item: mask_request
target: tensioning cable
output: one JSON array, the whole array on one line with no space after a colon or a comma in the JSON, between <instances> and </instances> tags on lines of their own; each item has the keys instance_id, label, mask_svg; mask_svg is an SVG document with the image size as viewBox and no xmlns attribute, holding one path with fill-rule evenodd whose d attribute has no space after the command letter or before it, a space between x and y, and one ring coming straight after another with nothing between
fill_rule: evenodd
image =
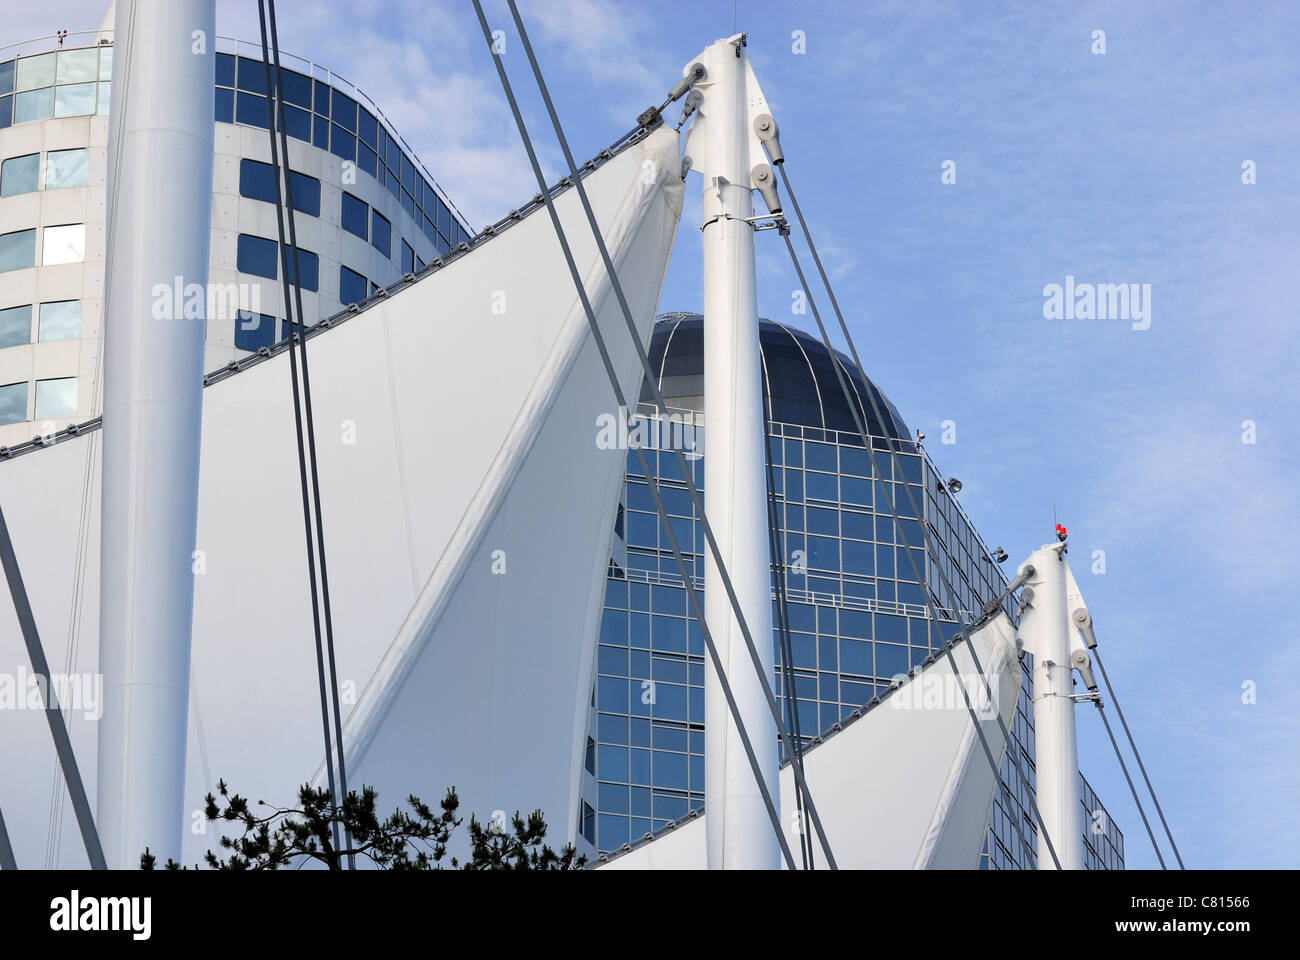
<instances>
[{"instance_id":1,"label":"tensioning cable","mask_svg":"<svg viewBox=\"0 0 1300 960\"><path fill-rule=\"evenodd\" d=\"M793 646L790 628L780 507L777 498L772 451L773 438L770 429L772 418L770 382L764 368L764 444L768 494L767 498L770 554L776 612L776 626L780 653L783 691L790 718L789 723L793 736L794 754L788 754L790 763L802 766L804 749L794 670ZM812 843L801 793L796 791L796 813L800 827L800 844L805 869L813 869Z\"/></svg>"},{"instance_id":2,"label":"tensioning cable","mask_svg":"<svg viewBox=\"0 0 1300 960\"><path fill-rule=\"evenodd\" d=\"M303 361L305 366L305 326L302 315L299 268L296 245L291 249L286 241L284 220L286 213L284 194L291 190L287 169L284 176L284 192L281 188L280 151L276 142L277 111L283 109L278 62L278 44L275 57L277 69L273 77L268 35L266 0L258 0L264 70L267 89L267 112L286 320L291 340L289 353L296 438L316 655L322 726L331 803L337 810L341 800L335 780L329 704L326 686L325 654L321 625L321 606L316 567L316 545L309 488L308 452L304 437L303 406L299 383L297 347L304 347ZM319 488L315 462L315 449L311 446L311 481L316 490L316 502L319 507ZM333 838L336 849L341 849L338 817L332 819ZM292 207L288 206L289 231L294 230ZM308 408L307 430L310 437L312 428L310 413ZM274 4L271 0L271 29L274 30ZM298 321L294 321L294 300L298 307ZM288 156L286 148L284 159L287 168Z\"/></svg>"},{"instance_id":3,"label":"tensioning cable","mask_svg":"<svg viewBox=\"0 0 1300 960\"><path fill-rule=\"evenodd\" d=\"M1180 869L1186 869L1158 799L1120 705L1099 653L1095 646L1091 652L1102 674L1111 702L1114 706L1155 807Z\"/></svg>"}]
</instances>

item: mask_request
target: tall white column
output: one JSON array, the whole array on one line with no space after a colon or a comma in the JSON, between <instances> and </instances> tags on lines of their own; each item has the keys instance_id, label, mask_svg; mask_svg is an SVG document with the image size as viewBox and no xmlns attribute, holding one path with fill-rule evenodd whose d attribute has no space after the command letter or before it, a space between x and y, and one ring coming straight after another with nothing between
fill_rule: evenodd
<instances>
[{"instance_id":1,"label":"tall white column","mask_svg":"<svg viewBox=\"0 0 1300 960\"><path fill-rule=\"evenodd\" d=\"M751 127L755 114L767 112L738 36L712 44L699 58L708 73L696 87L704 96L686 148L693 168L703 176L703 268L705 459L705 509L770 683L773 676L773 645L760 348L757 317L754 240L751 176L752 166L767 161ZM709 868L777 869L781 852L768 813L724 697L720 681L710 665L705 684L706 746L705 750L707 851ZM718 570L706 550L705 596L707 621L775 807L780 810L776 727Z\"/></svg>"},{"instance_id":2,"label":"tall white column","mask_svg":"<svg viewBox=\"0 0 1300 960\"><path fill-rule=\"evenodd\" d=\"M109 867L133 868L147 845L161 860L180 856L193 594L192 558L196 533L205 319L187 319L175 311L174 286L196 284L207 290L213 157L215 0L118 0L115 22L115 49L108 154L107 302L105 309L100 630L100 665L105 688L98 744L98 824Z\"/></svg>"},{"instance_id":3,"label":"tall white column","mask_svg":"<svg viewBox=\"0 0 1300 960\"><path fill-rule=\"evenodd\" d=\"M1082 811L1078 770L1073 682L1070 656L1072 627L1067 608L1066 564L1062 553L1063 543L1043 545L1029 560L1036 572L1028 585L1033 591L1032 601L1021 618L1020 634L1027 650L1033 655L1033 704L1036 749L1035 754L1037 801L1043 824L1063 869L1084 869ZM1040 870L1057 868L1039 829L1036 856Z\"/></svg>"}]
</instances>

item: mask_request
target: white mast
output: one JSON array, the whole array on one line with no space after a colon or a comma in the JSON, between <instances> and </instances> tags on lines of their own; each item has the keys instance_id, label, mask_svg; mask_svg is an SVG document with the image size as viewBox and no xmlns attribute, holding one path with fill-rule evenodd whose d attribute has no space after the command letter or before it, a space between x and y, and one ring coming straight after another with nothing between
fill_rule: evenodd
<instances>
[{"instance_id":1,"label":"white mast","mask_svg":"<svg viewBox=\"0 0 1300 960\"><path fill-rule=\"evenodd\" d=\"M1063 870L1084 869L1083 812L1078 772L1072 658L1072 649L1077 647L1068 603L1069 586L1073 581L1065 556L1065 541L1041 546L1027 561L1035 569L1022 597L1028 600L1019 629L1024 648L1033 656L1033 705L1036 743L1035 758L1037 802L1043 826ZM1039 869L1057 869L1040 829L1038 833L1037 858Z\"/></svg>"},{"instance_id":2,"label":"white mast","mask_svg":"<svg viewBox=\"0 0 1300 960\"><path fill-rule=\"evenodd\" d=\"M109 868L132 868L147 845L160 861L180 857L193 597L192 557L196 534L205 320L174 315L174 285L200 284L206 303L213 159L215 0L123 0L117 5L108 158L107 302L105 309L100 630L100 668L105 686L98 744L98 823ZM154 305L165 289L168 319L155 319Z\"/></svg>"},{"instance_id":3,"label":"white mast","mask_svg":"<svg viewBox=\"0 0 1300 960\"><path fill-rule=\"evenodd\" d=\"M706 72L694 87L702 96L686 148L687 163L703 175L704 410L706 418L705 509L769 682L774 678L763 399L756 294L752 188L754 167L767 162L752 122L768 110L745 53L742 34L712 44L683 72L689 75L698 61ZM705 682L706 746L705 750L707 861L710 868L777 869L780 865L779 843L714 670L710 666ZM716 565L706 549L706 619L770 794L779 812L779 755L775 723Z\"/></svg>"}]
</instances>

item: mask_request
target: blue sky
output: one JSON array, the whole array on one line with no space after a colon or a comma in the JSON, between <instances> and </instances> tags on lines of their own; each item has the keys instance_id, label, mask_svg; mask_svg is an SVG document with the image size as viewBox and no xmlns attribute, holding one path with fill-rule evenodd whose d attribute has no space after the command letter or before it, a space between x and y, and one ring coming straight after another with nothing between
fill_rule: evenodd
<instances>
[{"instance_id":1,"label":"blue sky","mask_svg":"<svg viewBox=\"0 0 1300 960\"><path fill-rule=\"evenodd\" d=\"M914 427L925 431L940 469L963 480L962 502L990 544L1002 544L1017 562L1051 537L1054 514L1071 529L1071 557L1092 610L1105 658L1189 866L1300 866L1300 694L1300 658L1289 615L1300 574L1297 558L1297 296L1300 254L1299 6L1293 3L953 3L917 0L793 4L740 1L737 21L781 130L788 166L869 373ZM324 64L361 86L380 105L477 229L536 192L469 2L441 0L280 0L281 47ZM659 0L654 6L605 0L527 0L520 4L576 155L588 157L626 130L705 45L732 32L732 0ZM1144 331L1122 320L1044 320L1043 288L1070 275L1080 282L1151 284L1152 324ZM1080 765L1125 831L1129 866L1156 865L1094 710L1080 712ZM661 308L699 309L699 183L694 180ZM489 18L508 33L507 61L552 180L563 168L502 1L486 0ZM759 234L760 304L765 315L788 318L795 280L774 233ZM65 0L61 24L27 8L8 12L11 39L98 25L103 0ZM257 38L254 0L220 0L219 32ZM956 422L956 444L939 445L943 420ZM1105 551L1106 574L1089 574L1094 550ZM1257 183L1242 184L1242 162L1254 161ZM940 182L944 161L956 163L956 183ZM1105 31L1106 54L1092 53L1095 30ZM1241 442L1245 420L1255 422L1256 443ZM806 53L792 52L794 31L806 37ZM1255 703L1242 703L1244 683L1255 684Z\"/></svg>"}]
</instances>

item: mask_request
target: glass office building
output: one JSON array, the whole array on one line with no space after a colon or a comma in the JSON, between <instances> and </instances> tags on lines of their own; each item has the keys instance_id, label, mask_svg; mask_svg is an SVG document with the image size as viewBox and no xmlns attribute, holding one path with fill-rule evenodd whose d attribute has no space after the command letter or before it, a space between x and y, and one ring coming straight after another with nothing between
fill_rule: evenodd
<instances>
[{"instance_id":1,"label":"glass office building","mask_svg":"<svg viewBox=\"0 0 1300 960\"><path fill-rule=\"evenodd\" d=\"M831 355L818 340L799 330L764 320L760 332L769 417L770 472L786 576L794 699L786 698L778 638L774 689L806 743L886 691L893 677L921 664L1007 585L1001 569L892 403L841 354ZM701 631L690 615L681 575L665 540L635 451L631 451L611 550L590 718L579 833L599 853L638 843L704 806L704 650ZM703 590L704 542L673 447L685 449L697 485L704 485L703 324L698 314L669 314L658 321L648 353L671 413L671 428L647 429L647 454L697 589ZM1006 758L995 795L981 867L1033 868L1035 831L1028 795ZM1123 867L1122 835L1085 782L1086 845L1090 867ZM1026 662L1011 744L1033 784L1033 726L1029 696L1030 664ZM837 363L852 382L880 472L875 473L834 370ZM911 548L937 601L940 623L932 623L905 551ZM866 391L871 390L886 422L876 420ZM901 519L894 521L884 494L890 492ZM640 410L655 420L646 392ZM910 488L922 515L915 515L905 489ZM932 549L924 558L923 525Z\"/></svg>"},{"instance_id":2,"label":"glass office building","mask_svg":"<svg viewBox=\"0 0 1300 960\"><path fill-rule=\"evenodd\" d=\"M107 230L107 141L114 61L113 31L110 23L100 30L0 47L0 449L96 416ZM284 111L304 313L309 322L338 313L467 243L471 231L406 142L366 93L321 65L282 53ZM266 72L259 45L218 37L214 61L214 156L205 370L217 370L286 338L268 127Z\"/></svg>"}]
</instances>

